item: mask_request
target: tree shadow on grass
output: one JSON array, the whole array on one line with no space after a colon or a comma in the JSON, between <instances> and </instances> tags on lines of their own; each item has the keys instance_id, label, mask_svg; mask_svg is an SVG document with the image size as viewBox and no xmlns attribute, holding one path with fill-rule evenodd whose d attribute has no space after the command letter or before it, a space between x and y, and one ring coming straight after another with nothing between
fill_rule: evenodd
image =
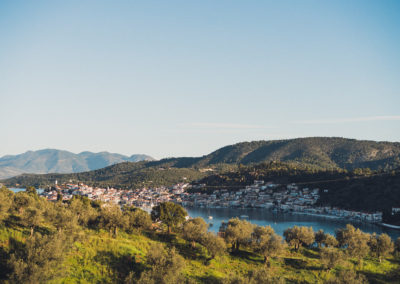
<instances>
[{"instance_id":1,"label":"tree shadow on grass","mask_svg":"<svg viewBox=\"0 0 400 284\"><path fill-rule=\"evenodd\" d=\"M384 274L368 272L362 271L361 274L365 275L370 283L399 283L400 275L400 269L398 268L395 269L385 274Z\"/></svg>"},{"instance_id":2,"label":"tree shadow on grass","mask_svg":"<svg viewBox=\"0 0 400 284\"><path fill-rule=\"evenodd\" d=\"M20 226L21 219L20 217L12 214L11 216L10 214L6 220L4 220L5 227L13 229L17 229L22 228L24 227L21 225Z\"/></svg>"},{"instance_id":3,"label":"tree shadow on grass","mask_svg":"<svg viewBox=\"0 0 400 284\"><path fill-rule=\"evenodd\" d=\"M131 270L138 278L141 272L145 270L145 264L140 257L134 255L126 254L122 255L118 255L112 252L106 251L99 251L94 258L94 260L102 264L110 267L114 273L117 279L117 283L124 283L125 278L128 276Z\"/></svg>"},{"instance_id":4,"label":"tree shadow on grass","mask_svg":"<svg viewBox=\"0 0 400 284\"><path fill-rule=\"evenodd\" d=\"M319 259L319 255L317 251L308 249L304 249L302 252L303 255L308 258Z\"/></svg>"},{"instance_id":5,"label":"tree shadow on grass","mask_svg":"<svg viewBox=\"0 0 400 284\"><path fill-rule=\"evenodd\" d=\"M306 269L307 267L307 262L301 259L285 258L284 257L284 261L285 265L291 266L292 268L297 269Z\"/></svg>"},{"instance_id":6,"label":"tree shadow on grass","mask_svg":"<svg viewBox=\"0 0 400 284\"><path fill-rule=\"evenodd\" d=\"M390 263L400 265L400 259L388 259L386 260L390 262Z\"/></svg>"},{"instance_id":7,"label":"tree shadow on grass","mask_svg":"<svg viewBox=\"0 0 400 284\"><path fill-rule=\"evenodd\" d=\"M195 278L198 283L216 284L221 284L222 282L222 280L221 279L211 275L208 275L204 276L196 276Z\"/></svg>"},{"instance_id":8,"label":"tree shadow on grass","mask_svg":"<svg viewBox=\"0 0 400 284\"><path fill-rule=\"evenodd\" d=\"M206 262L207 259L203 252L201 245L197 243L195 248L193 248L186 242L183 243L178 241L176 234L159 233L151 232L145 232L144 234L149 238L155 241L164 243L168 247L175 247L181 256L187 259L198 260Z\"/></svg>"},{"instance_id":9,"label":"tree shadow on grass","mask_svg":"<svg viewBox=\"0 0 400 284\"><path fill-rule=\"evenodd\" d=\"M151 239L151 240L166 243L170 243L176 241L176 234L160 233L159 233L152 231L144 231L143 234L145 236Z\"/></svg>"},{"instance_id":10,"label":"tree shadow on grass","mask_svg":"<svg viewBox=\"0 0 400 284\"><path fill-rule=\"evenodd\" d=\"M256 254L252 252L241 250L237 251L234 251L230 252L230 255L235 258L237 258L241 260L243 260L243 259L253 263L260 263L260 261L263 262L263 259L260 260L260 257Z\"/></svg>"},{"instance_id":11,"label":"tree shadow on grass","mask_svg":"<svg viewBox=\"0 0 400 284\"><path fill-rule=\"evenodd\" d=\"M36 227L34 231L40 233L42 235L47 235L51 233L52 232L48 229L50 228L44 227Z\"/></svg>"},{"instance_id":12,"label":"tree shadow on grass","mask_svg":"<svg viewBox=\"0 0 400 284\"><path fill-rule=\"evenodd\" d=\"M2 247L0 247L0 283L5 280L7 279L7 275L12 272L11 271L11 270L7 264L9 257L9 253Z\"/></svg>"},{"instance_id":13,"label":"tree shadow on grass","mask_svg":"<svg viewBox=\"0 0 400 284\"><path fill-rule=\"evenodd\" d=\"M196 244L194 248L189 244L185 242L185 243L174 242L169 245L176 248L180 255L187 259L198 260L205 262L207 261L207 257L206 257L200 244Z\"/></svg>"}]
</instances>

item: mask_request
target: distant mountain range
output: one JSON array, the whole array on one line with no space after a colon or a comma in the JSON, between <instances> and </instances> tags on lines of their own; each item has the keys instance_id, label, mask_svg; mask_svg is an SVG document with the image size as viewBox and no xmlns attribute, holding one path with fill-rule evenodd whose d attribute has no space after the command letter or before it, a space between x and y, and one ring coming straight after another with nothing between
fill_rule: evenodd
<instances>
[{"instance_id":1,"label":"distant mountain range","mask_svg":"<svg viewBox=\"0 0 400 284\"><path fill-rule=\"evenodd\" d=\"M0 158L0 179L12 177L25 173L43 174L48 173L74 173L94 170L123 162L129 162L148 161L155 160L151 157L146 155L137 154L129 157L124 155L105 152L96 153L88 152L84 152L76 154L67 151L52 149L43 149L45 150L30 151L17 155L8 155Z\"/></svg>"},{"instance_id":2,"label":"distant mountain range","mask_svg":"<svg viewBox=\"0 0 400 284\"><path fill-rule=\"evenodd\" d=\"M185 178L189 181L204 177L208 174L211 167L215 173L235 169L239 164L248 165L274 161L288 162L295 166L296 164L317 170L334 169L344 169L351 170L357 168L369 168L373 170L392 170L400 167L400 143L367 141L341 138L314 137L283 140L244 142L224 147L202 157L193 157L171 158L133 163L123 159L123 155L116 155L120 158L110 159L115 154L104 153L96 158L87 158L87 152L79 154L84 157L86 167L81 170L78 166L72 167L69 161L69 167L64 170L69 172L88 171L89 165L99 168L107 163L112 164L127 161L127 162L88 172L73 174L23 175L3 181L6 184L12 186L18 184L22 186L30 185L41 186L53 184L55 180L62 181L74 180L91 183L121 187L133 187L147 185L166 185L181 181ZM32 169L55 172L59 171L56 164L65 165L64 159L59 152L52 160L58 162L53 164L43 161L38 158L35 164L42 165ZM20 162L29 165L28 159L21 158ZM150 160L147 155L140 158ZM0 161L1 166L2 160L8 157L3 157Z\"/></svg>"}]
</instances>

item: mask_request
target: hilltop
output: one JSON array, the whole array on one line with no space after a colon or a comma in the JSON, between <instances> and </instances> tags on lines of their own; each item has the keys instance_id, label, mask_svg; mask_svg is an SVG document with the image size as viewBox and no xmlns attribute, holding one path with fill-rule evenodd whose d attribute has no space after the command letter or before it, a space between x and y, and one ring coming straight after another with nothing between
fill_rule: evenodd
<instances>
[{"instance_id":1,"label":"hilltop","mask_svg":"<svg viewBox=\"0 0 400 284\"><path fill-rule=\"evenodd\" d=\"M200 158L175 158L169 159L170 164L177 167L190 166L208 166L222 163L231 164L242 164L246 165L263 162L278 161L291 162L293 161L325 168L332 168L353 169L357 168L384 169L392 169L400 166L400 143L396 142L381 142L351 139L332 137L310 137L308 138L302 138L282 140L262 141L244 142L226 146ZM163 163L168 162L167 158L157 163Z\"/></svg>"},{"instance_id":2,"label":"hilltop","mask_svg":"<svg viewBox=\"0 0 400 284\"><path fill-rule=\"evenodd\" d=\"M282 237L269 226L258 226L247 221L235 218L230 220L219 236L207 231L208 227L205 221L200 218L186 220L187 212L179 205L167 202L153 208L152 215L135 207L119 207L78 196L66 202L49 202L39 196L32 189L14 194L7 189L0 187L0 283L137 283L141 284L156 283L164 284L175 283L213 283L217 284L272 283L397 283L400 276L399 264L400 238L394 243L387 234L367 234L349 225L339 229L335 236L320 231L316 232L310 227L288 227Z\"/></svg>"}]
</instances>

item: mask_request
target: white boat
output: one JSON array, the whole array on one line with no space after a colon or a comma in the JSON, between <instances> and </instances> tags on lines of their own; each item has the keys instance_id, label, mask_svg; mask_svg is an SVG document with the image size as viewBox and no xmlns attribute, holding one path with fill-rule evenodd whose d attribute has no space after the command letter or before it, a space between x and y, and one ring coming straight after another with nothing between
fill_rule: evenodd
<instances>
[{"instance_id":1,"label":"white boat","mask_svg":"<svg viewBox=\"0 0 400 284\"><path fill-rule=\"evenodd\" d=\"M213 219L213 216L208 216L208 219L211 220Z\"/></svg>"}]
</instances>

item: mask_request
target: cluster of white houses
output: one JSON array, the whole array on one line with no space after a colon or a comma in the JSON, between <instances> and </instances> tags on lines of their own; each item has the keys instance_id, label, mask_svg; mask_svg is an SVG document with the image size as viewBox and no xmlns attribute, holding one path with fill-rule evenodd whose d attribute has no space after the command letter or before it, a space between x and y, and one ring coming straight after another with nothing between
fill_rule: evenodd
<instances>
[{"instance_id":1,"label":"cluster of white houses","mask_svg":"<svg viewBox=\"0 0 400 284\"><path fill-rule=\"evenodd\" d=\"M256 181L253 184L237 191L228 191L227 189L215 190L212 194L200 193L185 195L182 201L182 205L190 207L225 208L231 207L248 208L267 208L276 211L291 212L331 216L347 219L369 222L382 222L382 212L377 212L371 213L354 211L331 207L319 207L315 205L319 197L319 188L311 189L307 187L300 188L299 186L293 183L285 186L279 185L272 182Z\"/></svg>"},{"instance_id":2,"label":"cluster of white houses","mask_svg":"<svg viewBox=\"0 0 400 284\"><path fill-rule=\"evenodd\" d=\"M55 201L59 198L65 200L69 200L75 195L85 196L92 200L95 200L114 203L123 206L125 205L145 208L154 206L153 205L168 201L174 201L173 197L183 193L185 189L189 184L185 183L179 183L170 188L164 187L150 188L146 188L131 190L120 190L113 188L106 188L92 187L81 183L77 184L67 183L69 184L57 185L53 189L42 192L41 195L45 197L50 201Z\"/></svg>"},{"instance_id":3,"label":"cluster of white houses","mask_svg":"<svg viewBox=\"0 0 400 284\"><path fill-rule=\"evenodd\" d=\"M170 187L142 188L143 189L120 190L113 188L103 188L93 187L83 184L74 184L70 183L56 186L53 190L45 191L41 194L51 201L55 201L60 198L67 200L71 199L73 195L80 195L85 196L92 200L97 200L105 202L111 202L122 206L126 205L131 206L135 206L148 209L162 202L170 201L175 202L187 207L228 208L228 207L245 208L263 208L275 211L292 212L308 214L313 214L333 216L346 219L377 223L382 221L382 212L369 213L365 212L360 212L328 207L318 207L316 204L319 198L319 189L315 188L301 187L297 184L279 185L272 182L265 182L261 180L256 180L253 184L237 190L217 189L210 193L189 193L185 190L191 186L187 183L180 183Z\"/></svg>"}]
</instances>

